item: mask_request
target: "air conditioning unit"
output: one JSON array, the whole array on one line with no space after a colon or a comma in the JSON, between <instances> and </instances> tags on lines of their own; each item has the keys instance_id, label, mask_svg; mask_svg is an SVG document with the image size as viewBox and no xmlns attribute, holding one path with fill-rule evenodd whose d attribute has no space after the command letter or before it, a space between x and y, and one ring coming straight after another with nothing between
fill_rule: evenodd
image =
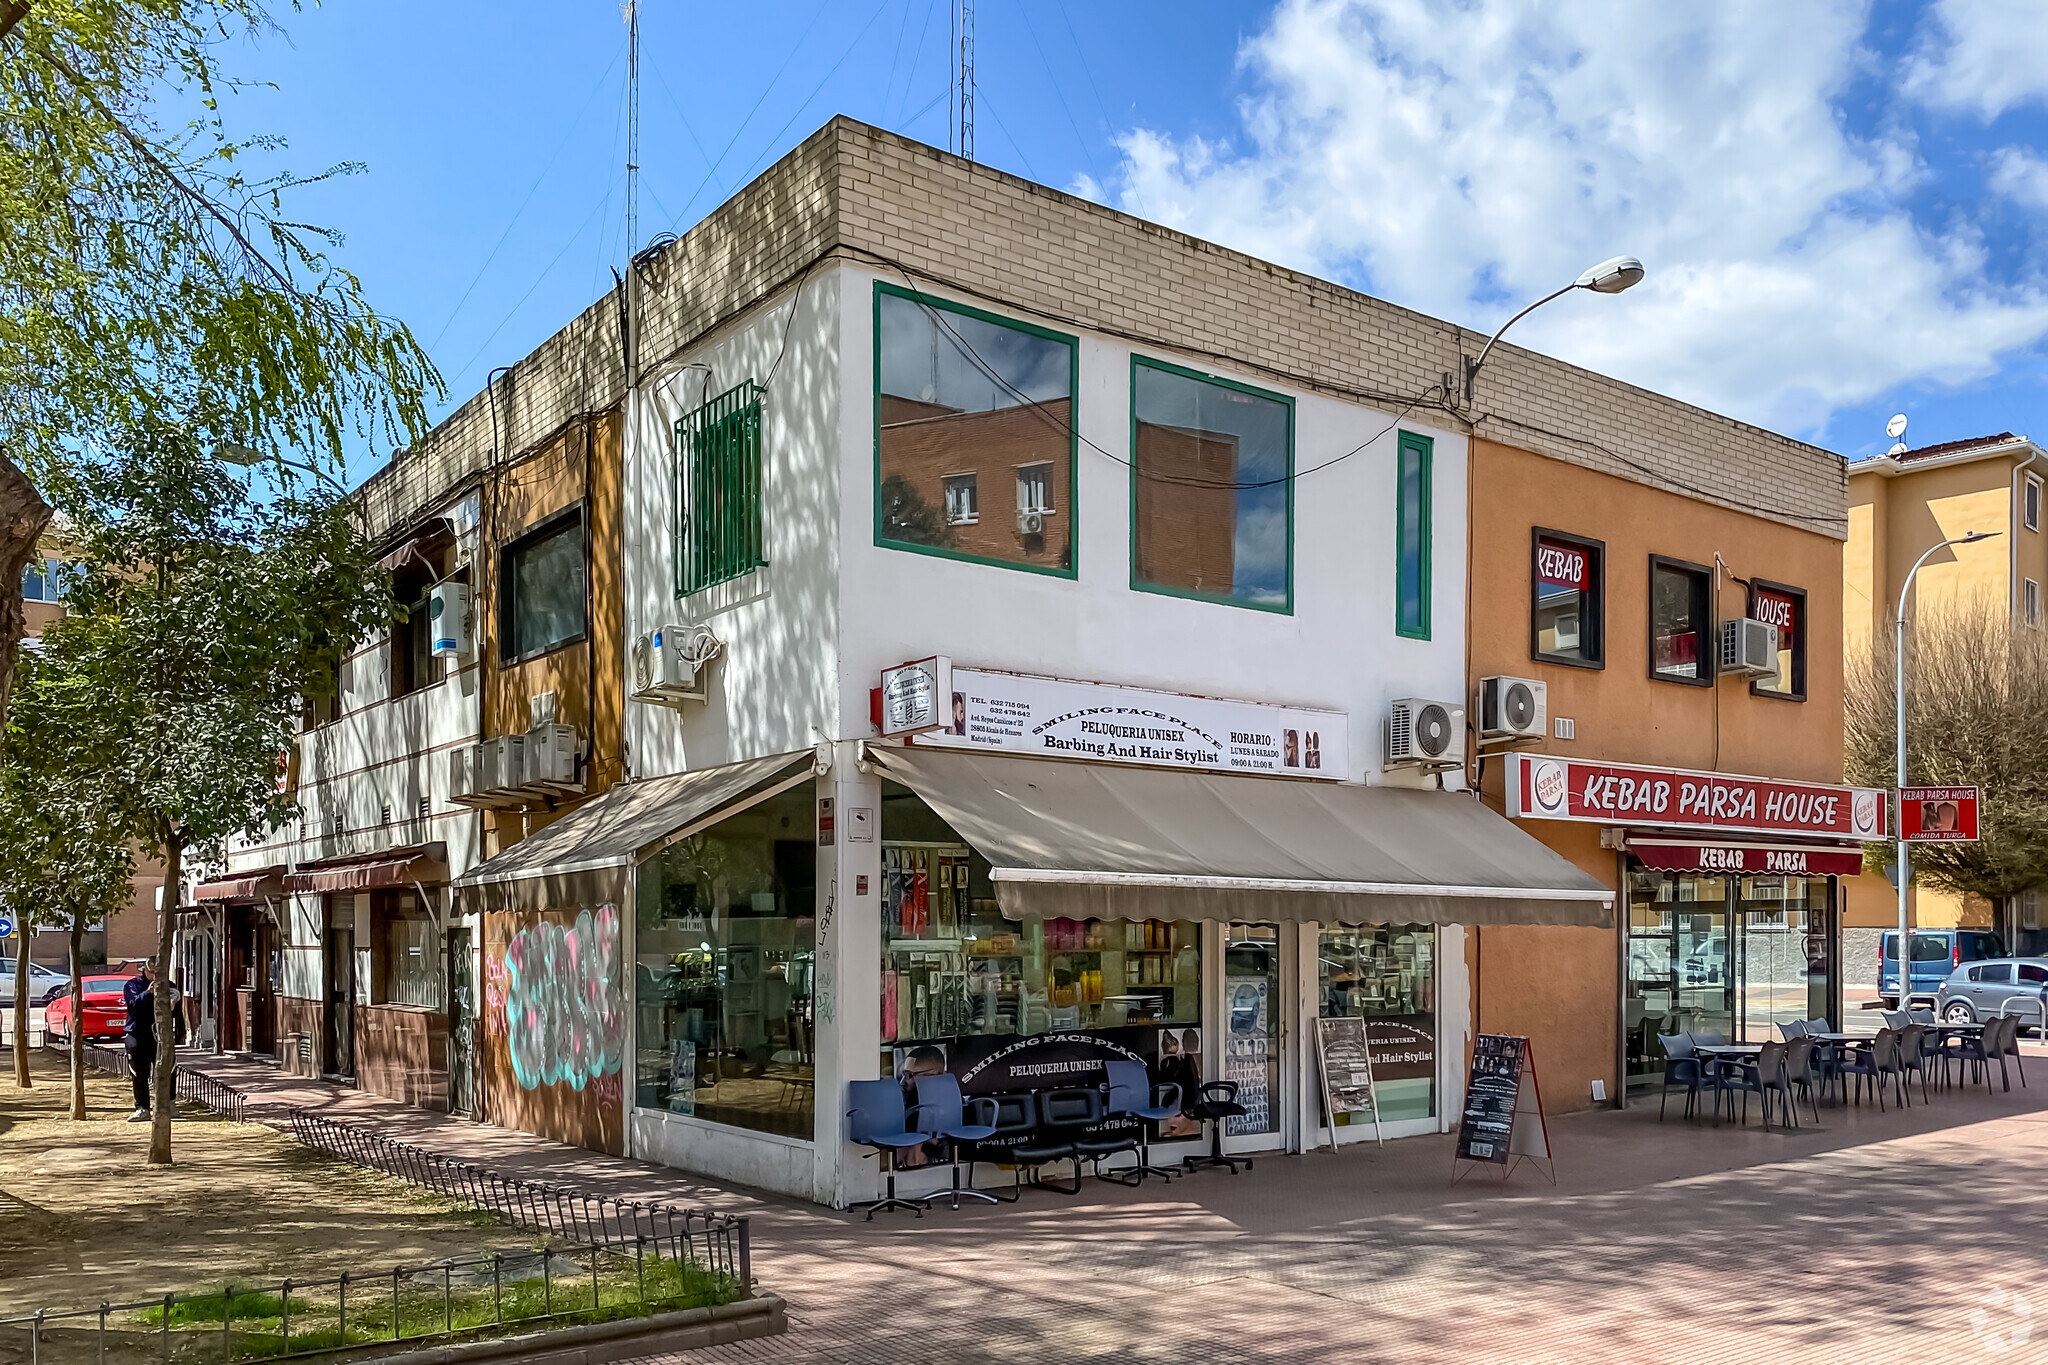
<instances>
[{"instance_id":1,"label":"air conditioning unit","mask_svg":"<svg viewBox=\"0 0 2048 1365\"><path fill-rule=\"evenodd\" d=\"M1036 509L1020 509L1017 518L1018 532L1023 535L1042 535L1044 530L1045 513Z\"/></svg>"},{"instance_id":2,"label":"air conditioning unit","mask_svg":"<svg viewBox=\"0 0 2048 1365\"><path fill-rule=\"evenodd\" d=\"M523 784L547 783L554 784L571 784L575 782L579 747L577 730L573 725L554 723L540 725L525 733L523 747Z\"/></svg>"},{"instance_id":3,"label":"air conditioning unit","mask_svg":"<svg viewBox=\"0 0 2048 1365\"><path fill-rule=\"evenodd\" d=\"M1547 722L1547 685L1544 681L1507 676L1494 676L1481 679L1476 699L1481 739L1543 738Z\"/></svg>"},{"instance_id":4,"label":"air conditioning unit","mask_svg":"<svg viewBox=\"0 0 2048 1365\"><path fill-rule=\"evenodd\" d=\"M1774 676L1776 672L1778 635L1776 628L1765 622L1748 618L1735 618L1720 624L1717 670L1721 673L1753 678Z\"/></svg>"},{"instance_id":5,"label":"air conditioning unit","mask_svg":"<svg viewBox=\"0 0 2048 1365\"><path fill-rule=\"evenodd\" d=\"M632 698L643 702L669 703L685 699L706 700L701 674L706 666L722 649L722 644L707 627L669 624L635 638L631 652Z\"/></svg>"},{"instance_id":6,"label":"air conditioning unit","mask_svg":"<svg viewBox=\"0 0 2048 1365\"><path fill-rule=\"evenodd\" d=\"M430 651L433 657L452 657L469 654L469 590L467 584L450 582L437 585L430 589L427 606L430 632Z\"/></svg>"},{"instance_id":7,"label":"air conditioning unit","mask_svg":"<svg viewBox=\"0 0 2048 1365\"><path fill-rule=\"evenodd\" d=\"M487 793L520 786L524 782L523 736L501 736L483 741L474 747L474 792Z\"/></svg>"},{"instance_id":8,"label":"air conditioning unit","mask_svg":"<svg viewBox=\"0 0 2048 1365\"><path fill-rule=\"evenodd\" d=\"M1386 765L1449 768L1462 766L1465 752L1465 711L1461 705L1418 698L1405 698L1392 701L1386 724Z\"/></svg>"}]
</instances>

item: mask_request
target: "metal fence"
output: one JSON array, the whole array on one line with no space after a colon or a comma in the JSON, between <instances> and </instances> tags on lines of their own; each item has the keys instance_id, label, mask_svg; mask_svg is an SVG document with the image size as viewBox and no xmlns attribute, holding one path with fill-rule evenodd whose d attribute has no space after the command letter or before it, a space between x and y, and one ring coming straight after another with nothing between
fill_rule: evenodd
<instances>
[{"instance_id":1,"label":"metal fence","mask_svg":"<svg viewBox=\"0 0 2048 1365\"><path fill-rule=\"evenodd\" d=\"M746 1286L752 1283L748 1217L595 1195L569 1187L504 1175L477 1164L433 1152L368 1129L295 1108L289 1115L293 1134L304 1145L481 1208L502 1221L586 1244L630 1253L652 1245L678 1261L689 1261Z\"/></svg>"},{"instance_id":2,"label":"metal fence","mask_svg":"<svg viewBox=\"0 0 2048 1365\"><path fill-rule=\"evenodd\" d=\"M603 1321L655 1311L728 1302L745 1296L744 1285L683 1258L665 1256L653 1239L644 1236L632 1246L562 1245L316 1279L226 1285L199 1293L0 1318L0 1357L36 1365L101 1365L113 1359L197 1362L299 1357L394 1342L413 1342L543 1320Z\"/></svg>"},{"instance_id":3,"label":"metal fence","mask_svg":"<svg viewBox=\"0 0 2048 1365\"><path fill-rule=\"evenodd\" d=\"M175 1070L175 1094L178 1099L193 1100L233 1122L245 1122L247 1097L245 1093L202 1071L181 1065ZM123 1078L132 1074L130 1055L125 1049L89 1044L84 1050L86 1064L101 1072Z\"/></svg>"}]
</instances>

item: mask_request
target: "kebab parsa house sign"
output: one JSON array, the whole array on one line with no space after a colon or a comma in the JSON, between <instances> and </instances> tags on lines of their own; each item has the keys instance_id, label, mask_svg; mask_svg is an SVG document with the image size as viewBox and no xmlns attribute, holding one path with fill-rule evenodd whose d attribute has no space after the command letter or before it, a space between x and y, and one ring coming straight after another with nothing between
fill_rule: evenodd
<instances>
[{"instance_id":1,"label":"kebab parsa house sign","mask_svg":"<svg viewBox=\"0 0 2048 1365\"><path fill-rule=\"evenodd\" d=\"M1887 801L1884 791L1736 775L1567 759L1535 754L1510 754L1507 778L1509 815L1520 818L1771 834L1799 834L1876 841L1887 839Z\"/></svg>"}]
</instances>

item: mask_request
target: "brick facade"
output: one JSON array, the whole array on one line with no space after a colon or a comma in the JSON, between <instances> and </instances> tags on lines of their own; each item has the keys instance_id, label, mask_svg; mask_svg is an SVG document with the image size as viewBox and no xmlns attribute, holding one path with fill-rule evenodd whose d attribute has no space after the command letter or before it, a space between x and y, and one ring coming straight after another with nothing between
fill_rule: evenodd
<instances>
[{"instance_id":1,"label":"brick facade","mask_svg":"<svg viewBox=\"0 0 2048 1365\"><path fill-rule=\"evenodd\" d=\"M899 284L923 281L989 300L1014 313L1131 339L1193 363L1220 365L1355 399L1393 415L1419 394L1422 407L1444 407L1443 387L1485 340L1456 325L1203 241L842 117L822 128L667 249L644 262L643 370L652 375L684 348L764 302L828 254L869 265ZM1493 351L1468 417L1479 435L1558 459L1836 537L1846 535L1844 462L1832 453L1505 343ZM417 511L475 476L492 460L532 448L582 412L610 408L621 398L624 376L617 301L606 295L367 482L362 493L370 532L381 540L406 525Z\"/></svg>"}]
</instances>

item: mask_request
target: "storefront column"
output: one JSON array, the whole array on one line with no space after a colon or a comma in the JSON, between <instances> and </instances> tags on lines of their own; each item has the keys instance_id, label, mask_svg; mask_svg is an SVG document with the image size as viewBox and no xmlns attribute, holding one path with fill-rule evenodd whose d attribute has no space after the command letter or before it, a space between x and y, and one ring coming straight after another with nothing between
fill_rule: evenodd
<instances>
[{"instance_id":1,"label":"storefront column","mask_svg":"<svg viewBox=\"0 0 2048 1365\"><path fill-rule=\"evenodd\" d=\"M819 796L832 798L835 829L832 844L818 848L818 879L823 895L816 937L815 1152L814 1199L837 1208L880 1187L875 1165L845 1141L845 1097L848 1081L879 1076L881 967L880 876L881 777L878 771L859 772L859 741L837 743L833 770L818 782Z\"/></svg>"},{"instance_id":2,"label":"storefront column","mask_svg":"<svg viewBox=\"0 0 2048 1365\"><path fill-rule=\"evenodd\" d=\"M1461 925L1445 924L1438 928L1437 1066L1438 1078L1437 1131L1455 1131L1463 1108L1468 1061L1475 1029L1472 1010L1472 971L1467 966L1467 928Z\"/></svg>"}]
</instances>

